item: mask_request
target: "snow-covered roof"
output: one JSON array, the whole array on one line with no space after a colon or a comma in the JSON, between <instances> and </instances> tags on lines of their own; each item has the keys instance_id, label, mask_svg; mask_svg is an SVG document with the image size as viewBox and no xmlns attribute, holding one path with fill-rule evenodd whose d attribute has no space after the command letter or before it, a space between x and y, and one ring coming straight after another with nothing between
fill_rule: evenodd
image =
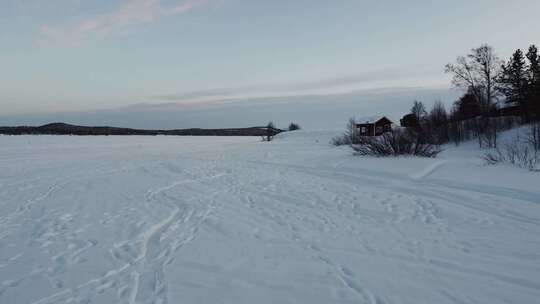
<instances>
[{"instance_id":1,"label":"snow-covered roof","mask_svg":"<svg viewBox=\"0 0 540 304\"><path fill-rule=\"evenodd\" d=\"M356 123L361 124L373 124L378 121L384 118L389 119L384 116L380 116L369 116L359 117L355 118Z\"/></svg>"}]
</instances>

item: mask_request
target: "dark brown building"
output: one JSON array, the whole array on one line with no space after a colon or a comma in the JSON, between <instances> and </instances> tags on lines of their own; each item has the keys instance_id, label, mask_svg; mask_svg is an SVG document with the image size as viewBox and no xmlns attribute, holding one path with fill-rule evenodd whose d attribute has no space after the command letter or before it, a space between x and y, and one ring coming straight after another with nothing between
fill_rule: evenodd
<instances>
[{"instance_id":1,"label":"dark brown building","mask_svg":"<svg viewBox=\"0 0 540 304\"><path fill-rule=\"evenodd\" d=\"M393 122L387 118L383 116L384 117L378 117L358 120L360 121L356 125L356 130L360 136L378 136L391 131Z\"/></svg>"}]
</instances>

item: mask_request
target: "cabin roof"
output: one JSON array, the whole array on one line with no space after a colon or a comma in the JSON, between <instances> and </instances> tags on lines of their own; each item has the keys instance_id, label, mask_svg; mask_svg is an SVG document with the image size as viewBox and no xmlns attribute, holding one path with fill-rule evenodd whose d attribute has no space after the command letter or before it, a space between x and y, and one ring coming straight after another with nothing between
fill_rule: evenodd
<instances>
[{"instance_id":1,"label":"cabin roof","mask_svg":"<svg viewBox=\"0 0 540 304\"><path fill-rule=\"evenodd\" d=\"M355 119L357 122L357 124L374 124L382 120L386 120L390 123L392 123L393 122L386 117L384 116L365 116L367 117L362 117Z\"/></svg>"}]
</instances>

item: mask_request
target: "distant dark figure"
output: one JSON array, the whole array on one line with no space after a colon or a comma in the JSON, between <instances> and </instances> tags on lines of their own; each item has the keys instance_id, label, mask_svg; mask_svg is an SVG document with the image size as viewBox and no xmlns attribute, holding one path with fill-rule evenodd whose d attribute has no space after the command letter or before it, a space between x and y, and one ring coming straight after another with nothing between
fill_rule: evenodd
<instances>
[{"instance_id":1,"label":"distant dark figure","mask_svg":"<svg viewBox=\"0 0 540 304\"><path fill-rule=\"evenodd\" d=\"M301 129L300 125L295 123L291 123L288 128L289 132L290 131L300 130Z\"/></svg>"},{"instance_id":2,"label":"distant dark figure","mask_svg":"<svg viewBox=\"0 0 540 304\"><path fill-rule=\"evenodd\" d=\"M266 134L264 138L263 136L263 141L267 141L268 142L272 141L274 137L278 132L276 132L276 129L272 121L271 121L267 124L266 129Z\"/></svg>"}]
</instances>

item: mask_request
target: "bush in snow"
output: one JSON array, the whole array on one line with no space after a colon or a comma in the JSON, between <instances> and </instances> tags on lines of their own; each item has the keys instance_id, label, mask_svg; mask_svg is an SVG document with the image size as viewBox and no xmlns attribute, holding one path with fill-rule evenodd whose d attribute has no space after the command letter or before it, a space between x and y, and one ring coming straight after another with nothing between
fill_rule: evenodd
<instances>
[{"instance_id":1,"label":"bush in snow","mask_svg":"<svg viewBox=\"0 0 540 304\"><path fill-rule=\"evenodd\" d=\"M351 138L348 136L344 135L337 136L331 139L331 144L335 146L351 145Z\"/></svg>"},{"instance_id":2,"label":"bush in snow","mask_svg":"<svg viewBox=\"0 0 540 304\"><path fill-rule=\"evenodd\" d=\"M291 123L288 128L289 132L290 131L300 130L301 129L300 125L295 123Z\"/></svg>"},{"instance_id":3,"label":"bush in snow","mask_svg":"<svg viewBox=\"0 0 540 304\"><path fill-rule=\"evenodd\" d=\"M346 130L342 135L332 138L331 143L331 144L335 146L339 146L355 144L359 143L359 139L356 135L355 129L356 127L356 122L354 118L350 118L346 126Z\"/></svg>"},{"instance_id":4,"label":"bush in snow","mask_svg":"<svg viewBox=\"0 0 540 304\"><path fill-rule=\"evenodd\" d=\"M540 170L540 154L534 151L530 146L523 144L513 145L515 144L506 144L501 148L497 148L494 152L490 152L486 153L483 157L488 165L492 165L500 163L508 163L518 167L528 169L532 171L536 171Z\"/></svg>"},{"instance_id":5,"label":"bush in snow","mask_svg":"<svg viewBox=\"0 0 540 304\"><path fill-rule=\"evenodd\" d=\"M527 141L532 147L535 151L540 153L540 122L537 122L530 125L529 130Z\"/></svg>"},{"instance_id":6,"label":"bush in snow","mask_svg":"<svg viewBox=\"0 0 540 304\"><path fill-rule=\"evenodd\" d=\"M488 165L494 165L500 163L508 163L515 166L528 169L532 171L540 171L540 123L530 125L530 130L526 137L523 141L519 135L512 141L506 144L501 148L496 148L494 151L484 154L483 158Z\"/></svg>"},{"instance_id":7,"label":"bush in snow","mask_svg":"<svg viewBox=\"0 0 540 304\"><path fill-rule=\"evenodd\" d=\"M397 129L377 137L373 137L357 136L358 143L351 144L352 147L357 155L365 155L382 157L387 156L393 156L410 155L426 157L436 157L441 151L440 146L430 143L423 133L407 129Z\"/></svg>"}]
</instances>

